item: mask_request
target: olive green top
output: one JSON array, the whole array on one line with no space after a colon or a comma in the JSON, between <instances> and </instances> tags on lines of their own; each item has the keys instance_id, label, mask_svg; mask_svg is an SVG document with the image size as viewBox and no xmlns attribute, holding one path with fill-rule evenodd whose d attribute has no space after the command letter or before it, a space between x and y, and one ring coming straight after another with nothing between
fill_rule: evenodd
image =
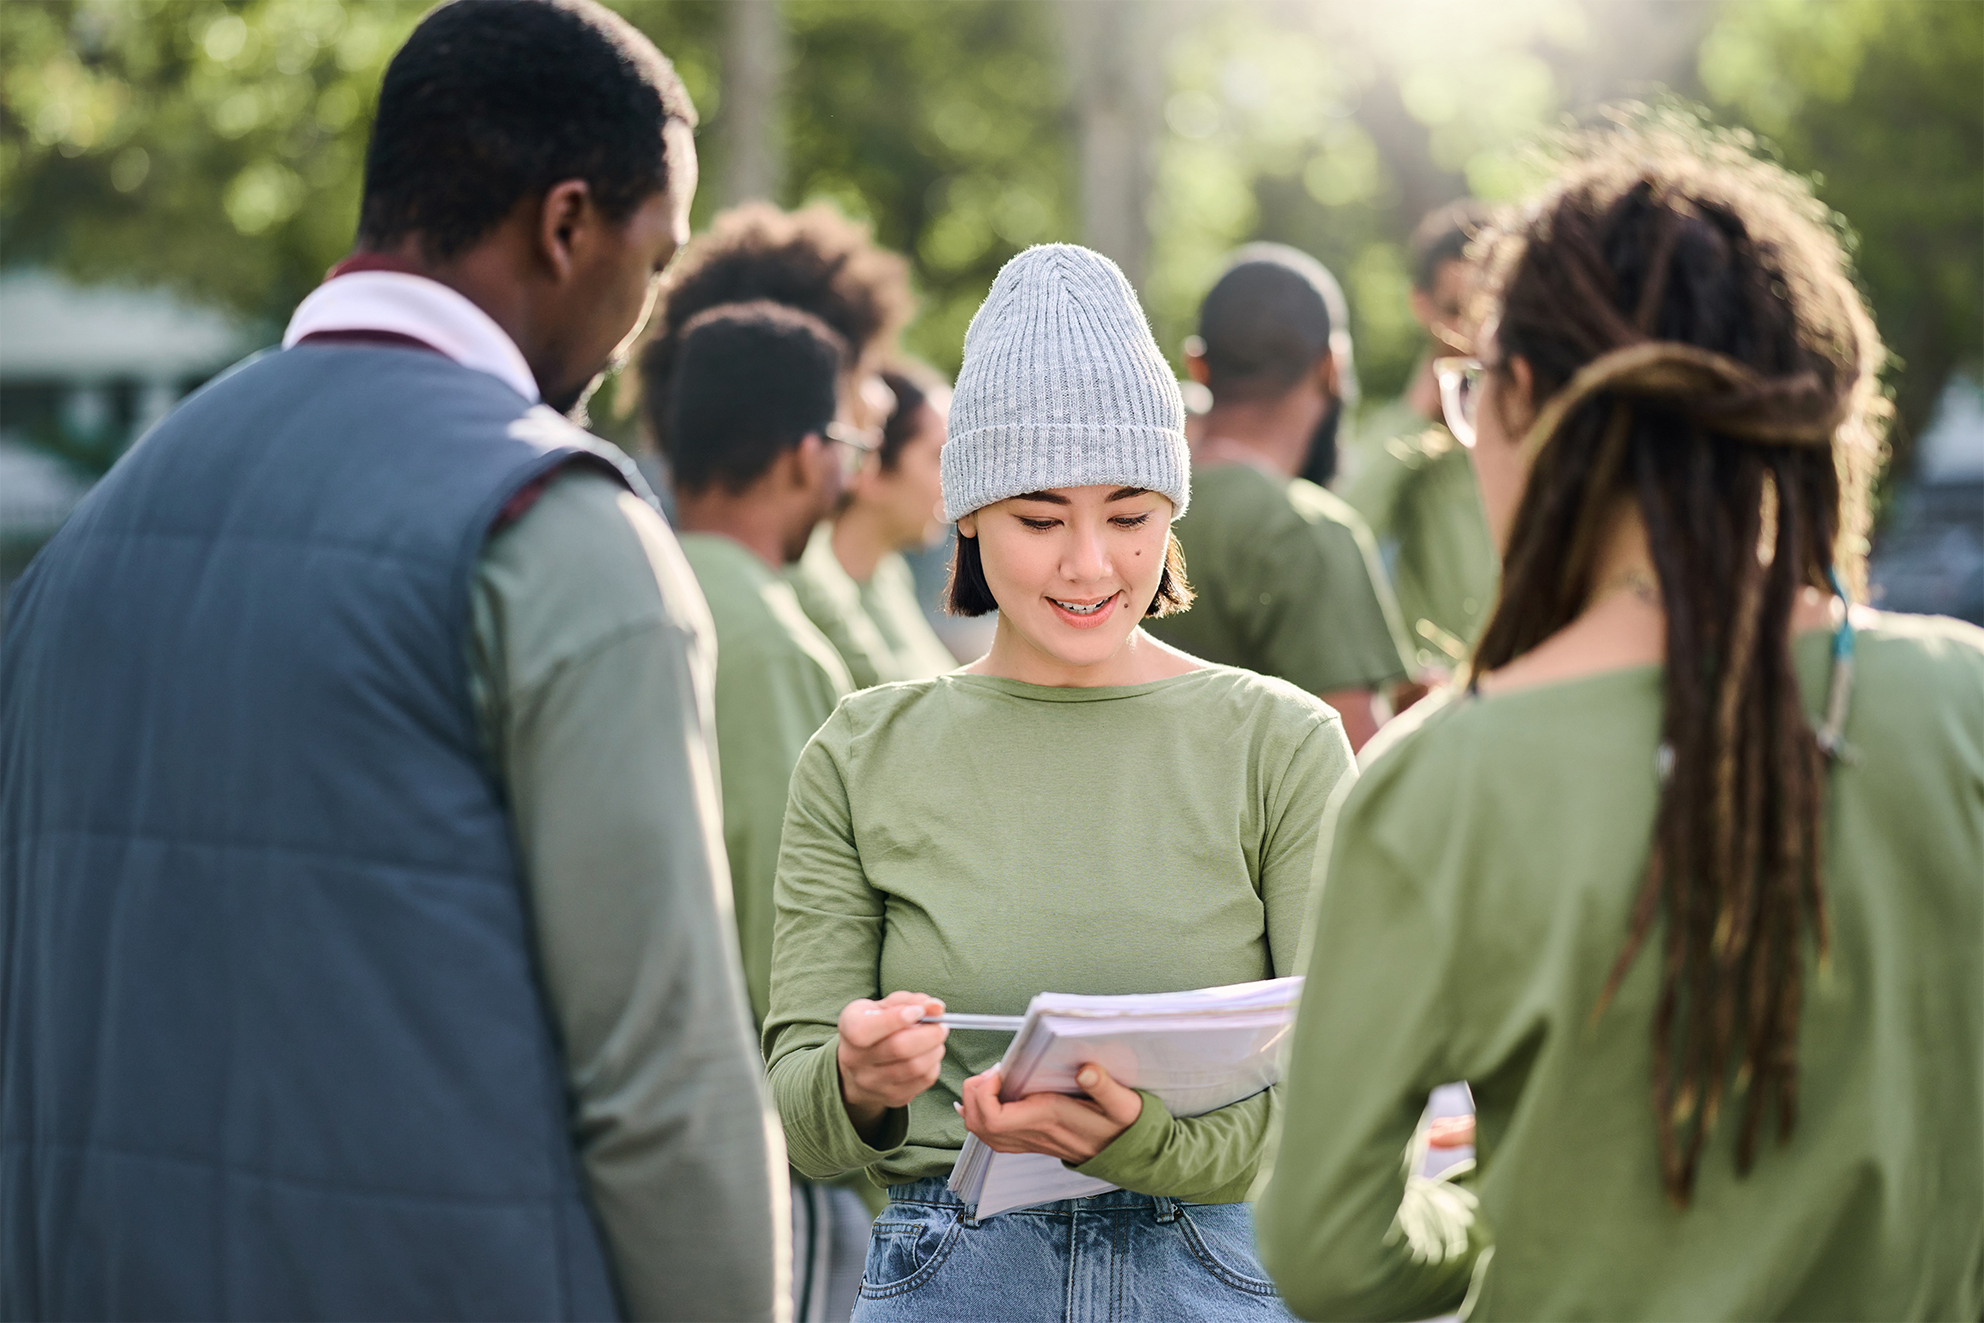
<instances>
[{"instance_id":1,"label":"olive green top","mask_svg":"<svg viewBox=\"0 0 1984 1323\"><path fill-rule=\"evenodd\" d=\"M1429 425L1412 413L1406 429L1373 445L1342 495L1365 518L1388 564L1407 631L1421 665L1455 666L1479 637L1497 590L1499 564L1469 455L1443 426Z\"/></svg>"},{"instance_id":2,"label":"olive green top","mask_svg":"<svg viewBox=\"0 0 1984 1323\"><path fill-rule=\"evenodd\" d=\"M956 668L957 661L934 633L917 600L913 577L907 562L897 552L884 555L867 581L855 581L837 559L832 546L832 525L824 522L816 528L800 561L785 572L808 618L819 628L845 663L857 689L889 681L928 678Z\"/></svg>"},{"instance_id":3,"label":"olive green top","mask_svg":"<svg viewBox=\"0 0 1984 1323\"><path fill-rule=\"evenodd\" d=\"M1482 698L1435 699L1380 735L1318 861L1326 875L1287 1084L1287 1130L1257 1218L1263 1257L1294 1311L1308 1318L1415 1319L1456 1309L1473 1280L1471 1318L1977 1319L1984 1304L1984 711L1984 631L1950 620L1881 615L1859 633L1845 761L1829 768L1825 884L1833 937L1829 969L1807 957L1798 1052L1798 1124L1785 1145L1768 1119L1753 1170L1739 1178L1733 1158L1741 1102L1729 1106L1701 1159L1692 1207L1677 1211L1662 1192L1651 1098L1651 1034L1662 938L1655 932L1602 1019L1591 1018L1642 883L1659 787L1660 670L1644 666ZM1430 1088L1456 1077L1472 1081L1479 1124L1478 1218L1468 1234L1463 1192L1415 1190L1416 1235L1392 1234L1405 1191L1399 1159ZM1809 712L1825 699L1829 637L1817 632L1795 640L1797 669ZM1457 1254L1439 1257L1442 1201ZM1434 1248L1434 1261L1414 1262L1413 1240Z\"/></svg>"},{"instance_id":4,"label":"olive green top","mask_svg":"<svg viewBox=\"0 0 1984 1323\"><path fill-rule=\"evenodd\" d=\"M802 611L791 587L745 546L722 535L688 532L679 541L708 601L716 632L715 724L723 810L723 835L732 877L739 942L753 1013L761 1023L768 1005L773 921L772 894L788 788L802 749L853 685L838 654Z\"/></svg>"},{"instance_id":5,"label":"olive green top","mask_svg":"<svg viewBox=\"0 0 1984 1323\"><path fill-rule=\"evenodd\" d=\"M1174 524L1198 600L1187 612L1146 623L1156 637L1206 660L1278 676L1314 694L1383 687L1408 676L1412 654L1374 543L1361 518L1339 498L1306 480L1282 478L1243 463L1195 468L1189 513Z\"/></svg>"},{"instance_id":6,"label":"olive green top","mask_svg":"<svg viewBox=\"0 0 1984 1323\"><path fill-rule=\"evenodd\" d=\"M949 1174L966 1134L953 1105L964 1078L997 1064L1011 1035L954 1030L937 1084L888 1118L876 1148L856 1135L840 1099L835 1022L847 1002L904 988L940 997L955 1011L1018 1015L1040 991L1100 994L1170 991L1268 978L1292 970L1309 896L1317 829L1328 795L1355 772L1339 719L1324 704L1280 681L1217 666L1143 685L1055 689L963 673L878 687L845 700L803 755L795 775L779 871L772 1004L763 1041L793 1166L817 1179L864 1168L882 1185ZM1244 1199L1257 1171L1277 1105L1275 1089L1201 1117L1179 1120L1148 1095L1140 1119L1080 1170L1140 1192L1218 1203Z\"/></svg>"},{"instance_id":7,"label":"olive green top","mask_svg":"<svg viewBox=\"0 0 1984 1323\"><path fill-rule=\"evenodd\" d=\"M736 952L728 938L730 898L711 748L712 632L704 602L665 522L615 480L582 467L564 469L525 515L490 536L474 573L468 671L482 742L509 806L531 907L537 963L566 1066L573 1139L629 1318L768 1318L774 1314L775 1210L784 1208L785 1162L766 1138L767 1105Z\"/></svg>"}]
</instances>

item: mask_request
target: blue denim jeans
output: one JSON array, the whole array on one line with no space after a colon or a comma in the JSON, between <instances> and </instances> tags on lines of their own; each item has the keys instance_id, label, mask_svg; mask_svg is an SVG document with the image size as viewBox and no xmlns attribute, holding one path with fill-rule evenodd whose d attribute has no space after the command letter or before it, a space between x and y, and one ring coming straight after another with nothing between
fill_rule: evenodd
<instances>
[{"instance_id":1,"label":"blue denim jeans","mask_svg":"<svg viewBox=\"0 0 1984 1323\"><path fill-rule=\"evenodd\" d=\"M1190 1323L1292 1319L1258 1261L1250 1204L1197 1204L1121 1191L1045 1204L976 1221L941 1179L929 1179L888 1189L892 1200L874 1224L853 1323L947 1323L952 1320L998 1320L1017 1323L1130 1323L1143 1320Z\"/></svg>"}]
</instances>

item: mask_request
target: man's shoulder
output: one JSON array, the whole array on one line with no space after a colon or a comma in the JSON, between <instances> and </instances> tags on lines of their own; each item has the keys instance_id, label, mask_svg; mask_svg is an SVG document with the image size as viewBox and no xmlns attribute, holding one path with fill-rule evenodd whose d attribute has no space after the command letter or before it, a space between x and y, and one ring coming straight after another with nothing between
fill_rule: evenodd
<instances>
[{"instance_id":1,"label":"man's shoulder","mask_svg":"<svg viewBox=\"0 0 1984 1323\"><path fill-rule=\"evenodd\" d=\"M1323 487L1304 479L1296 478L1288 484L1286 496L1288 504L1305 523L1326 535L1341 536L1354 540L1370 538L1369 526L1363 517L1343 498Z\"/></svg>"},{"instance_id":2,"label":"man's shoulder","mask_svg":"<svg viewBox=\"0 0 1984 1323\"><path fill-rule=\"evenodd\" d=\"M806 613L792 584L765 565L755 554L732 539L714 533L684 533L678 540L707 601L717 638L719 683L746 670L766 675L801 670L814 673L838 694L852 688L843 659Z\"/></svg>"},{"instance_id":3,"label":"man's shoulder","mask_svg":"<svg viewBox=\"0 0 1984 1323\"><path fill-rule=\"evenodd\" d=\"M1281 533L1299 530L1305 521L1290 494L1290 481L1243 463L1222 463L1194 471L1192 499L1187 515L1179 523L1185 537L1202 546L1217 543L1244 545Z\"/></svg>"}]
</instances>

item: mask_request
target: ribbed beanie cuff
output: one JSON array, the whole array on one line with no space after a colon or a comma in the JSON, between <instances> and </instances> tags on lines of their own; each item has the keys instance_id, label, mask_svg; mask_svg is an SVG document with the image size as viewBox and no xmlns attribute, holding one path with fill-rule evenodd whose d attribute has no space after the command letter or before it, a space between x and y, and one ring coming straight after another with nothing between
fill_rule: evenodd
<instances>
[{"instance_id":1,"label":"ribbed beanie cuff","mask_svg":"<svg viewBox=\"0 0 1984 1323\"><path fill-rule=\"evenodd\" d=\"M1093 251L1073 245L1042 245L1018 255L1003 268L967 331L964 361L952 399L949 437L941 453L945 514L950 519L1025 492L1085 485L1136 486L1165 494L1180 517L1188 506L1190 468L1180 391L1149 330L1133 289L1116 265Z\"/></svg>"}]
</instances>

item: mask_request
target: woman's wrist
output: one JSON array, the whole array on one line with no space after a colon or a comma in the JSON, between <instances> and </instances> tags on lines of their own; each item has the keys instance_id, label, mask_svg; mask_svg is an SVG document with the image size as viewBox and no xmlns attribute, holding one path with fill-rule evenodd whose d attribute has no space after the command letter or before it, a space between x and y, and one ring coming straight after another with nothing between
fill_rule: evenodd
<instances>
[{"instance_id":1,"label":"woman's wrist","mask_svg":"<svg viewBox=\"0 0 1984 1323\"><path fill-rule=\"evenodd\" d=\"M837 1046L836 1061L840 1092L843 1108L854 1130L863 1143L873 1147L883 1128L889 1109L884 1100L868 1098L852 1087L844 1061L840 1058L847 1048L844 1042Z\"/></svg>"}]
</instances>

